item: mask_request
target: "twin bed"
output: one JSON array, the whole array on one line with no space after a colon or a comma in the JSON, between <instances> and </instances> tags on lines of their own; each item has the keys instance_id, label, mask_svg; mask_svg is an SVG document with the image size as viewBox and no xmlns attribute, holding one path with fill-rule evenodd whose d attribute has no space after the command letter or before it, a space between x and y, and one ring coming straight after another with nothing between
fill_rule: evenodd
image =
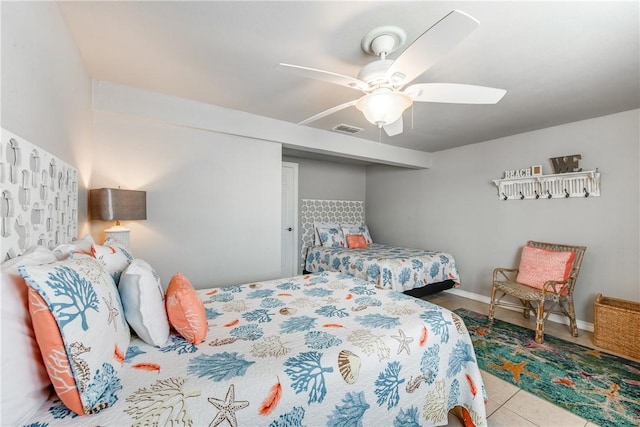
<instances>
[{"instance_id":1,"label":"twin bed","mask_svg":"<svg viewBox=\"0 0 640 427\"><path fill-rule=\"evenodd\" d=\"M467 425L486 426L485 405L486 395L470 338L463 321L452 312L422 300L374 285L371 281L339 272L325 271L282 279L194 291L204 308L206 336L200 343L189 342L180 331L172 330L167 341L152 346L129 331L123 308L118 298L118 275L108 274L86 254L50 263L56 244L43 240L50 249L39 246L35 252L16 246L14 254L32 252L24 257L17 256L2 265L3 283L11 283L12 292L2 294L3 346L10 326L5 320L14 319L14 325L22 325L24 334L12 335L12 352L2 352L2 423L39 426L124 425L298 426L307 425L347 426L388 425L446 425L449 411L455 411ZM125 329L122 347L104 356L118 373L110 378L102 399L92 415L78 415L65 406L45 382L45 394L28 390L32 381L43 381L43 364L25 307L27 286L37 290L54 280L65 280L48 272L48 268L71 268L80 265L88 283L97 277L115 277L93 285L96 292L115 291L115 300L105 296L95 299L108 313L98 332L89 335L96 347L118 328ZM63 350L69 354L67 364L77 364L78 349L88 353L91 346L65 341ZM104 379L107 369L95 371L93 378ZM38 273L43 277L41 287L35 286ZM131 255L126 263L137 264Z\"/></svg>"},{"instance_id":2,"label":"twin bed","mask_svg":"<svg viewBox=\"0 0 640 427\"><path fill-rule=\"evenodd\" d=\"M301 213L301 256L304 261L304 272L336 271L349 274L370 282L380 288L393 290L415 296L421 296L458 286L460 279L454 257L448 253L417 249L412 249L374 243L365 222L364 201L344 201L303 199ZM346 240L348 233L364 233L366 244L364 248L350 248ZM325 235L325 241L320 237L321 233Z\"/></svg>"},{"instance_id":3,"label":"twin bed","mask_svg":"<svg viewBox=\"0 0 640 427\"><path fill-rule=\"evenodd\" d=\"M372 243L363 249L331 248L316 246L309 248L306 259L305 270L311 272L334 271L350 274L354 276L373 283L379 288L390 289L411 294L427 294L456 286L459 282L459 277L454 258L449 254L441 252L403 248L380 244Z\"/></svg>"}]
</instances>

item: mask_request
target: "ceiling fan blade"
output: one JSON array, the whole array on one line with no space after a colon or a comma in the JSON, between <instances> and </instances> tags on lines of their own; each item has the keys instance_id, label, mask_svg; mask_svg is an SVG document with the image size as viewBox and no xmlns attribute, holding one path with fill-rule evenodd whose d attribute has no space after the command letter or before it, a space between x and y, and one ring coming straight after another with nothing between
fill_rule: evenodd
<instances>
[{"instance_id":1,"label":"ceiling fan blade","mask_svg":"<svg viewBox=\"0 0 640 427\"><path fill-rule=\"evenodd\" d=\"M385 75L393 81L402 82L403 85L413 80L429 68L476 29L479 23L476 19L462 12L454 10L433 25L409 46L404 51L392 64Z\"/></svg>"},{"instance_id":2,"label":"ceiling fan blade","mask_svg":"<svg viewBox=\"0 0 640 427\"><path fill-rule=\"evenodd\" d=\"M387 125L383 126L383 128L385 132L388 136L394 136L402 133L403 131L403 120L401 116L399 119L392 123Z\"/></svg>"},{"instance_id":3,"label":"ceiling fan blade","mask_svg":"<svg viewBox=\"0 0 640 427\"><path fill-rule=\"evenodd\" d=\"M318 69L283 63L279 63L275 68L287 72L307 78L326 81L327 82L363 91L368 89L368 84L361 80L340 74Z\"/></svg>"},{"instance_id":4,"label":"ceiling fan blade","mask_svg":"<svg viewBox=\"0 0 640 427\"><path fill-rule=\"evenodd\" d=\"M449 103L470 104L495 104L499 102L506 93L507 90L488 87L462 84L442 83L423 83L409 86L403 92L410 96L414 101L423 102Z\"/></svg>"},{"instance_id":5,"label":"ceiling fan blade","mask_svg":"<svg viewBox=\"0 0 640 427\"><path fill-rule=\"evenodd\" d=\"M350 101L346 103L330 108L302 121L297 124L299 125L305 125L309 123L344 109L355 105L358 100Z\"/></svg>"}]
</instances>

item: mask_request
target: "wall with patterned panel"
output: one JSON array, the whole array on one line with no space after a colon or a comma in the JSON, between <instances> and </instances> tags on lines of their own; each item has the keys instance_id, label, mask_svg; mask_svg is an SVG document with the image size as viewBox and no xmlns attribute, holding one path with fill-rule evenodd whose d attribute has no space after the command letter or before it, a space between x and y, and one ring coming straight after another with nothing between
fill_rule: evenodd
<instances>
[{"instance_id":1,"label":"wall with patterned panel","mask_svg":"<svg viewBox=\"0 0 640 427\"><path fill-rule=\"evenodd\" d=\"M0 228L2 261L18 256L34 245L42 245L52 249L59 244L68 242L77 237L78 211L78 172L75 168L37 146L2 128L0 142Z\"/></svg>"},{"instance_id":2,"label":"wall with patterned panel","mask_svg":"<svg viewBox=\"0 0 640 427\"><path fill-rule=\"evenodd\" d=\"M363 201L326 200L307 199L301 199L299 227L301 245L300 250L300 262L302 267L304 267L307 249L313 245L314 241L314 222L322 222L355 225L365 224L365 205Z\"/></svg>"}]
</instances>

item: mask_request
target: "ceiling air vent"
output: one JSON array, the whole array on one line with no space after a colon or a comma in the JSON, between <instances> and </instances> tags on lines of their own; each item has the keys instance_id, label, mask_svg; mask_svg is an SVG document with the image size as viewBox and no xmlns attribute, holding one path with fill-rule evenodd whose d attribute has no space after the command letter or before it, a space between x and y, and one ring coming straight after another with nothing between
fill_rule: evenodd
<instances>
[{"instance_id":1,"label":"ceiling air vent","mask_svg":"<svg viewBox=\"0 0 640 427\"><path fill-rule=\"evenodd\" d=\"M354 134L364 130L363 128L360 128L353 126L345 124L339 124L332 128L333 131L339 132L347 134Z\"/></svg>"}]
</instances>

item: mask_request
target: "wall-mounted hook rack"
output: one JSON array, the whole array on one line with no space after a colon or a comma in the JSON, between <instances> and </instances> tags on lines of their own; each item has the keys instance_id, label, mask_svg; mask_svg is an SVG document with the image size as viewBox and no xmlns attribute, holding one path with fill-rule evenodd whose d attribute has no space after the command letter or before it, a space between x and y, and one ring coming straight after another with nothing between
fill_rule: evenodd
<instances>
[{"instance_id":1,"label":"wall-mounted hook rack","mask_svg":"<svg viewBox=\"0 0 640 427\"><path fill-rule=\"evenodd\" d=\"M579 197L583 198L600 196L600 172L596 171L587 171L558 174L533 176L522 178L510 178L493 180L492 182L498 187L498 195L499 199L503 200L520 199L518 200L531 199L540 199L544 195L547 199L556 198L570 198Z\"/></svg>"}]
</instances>

